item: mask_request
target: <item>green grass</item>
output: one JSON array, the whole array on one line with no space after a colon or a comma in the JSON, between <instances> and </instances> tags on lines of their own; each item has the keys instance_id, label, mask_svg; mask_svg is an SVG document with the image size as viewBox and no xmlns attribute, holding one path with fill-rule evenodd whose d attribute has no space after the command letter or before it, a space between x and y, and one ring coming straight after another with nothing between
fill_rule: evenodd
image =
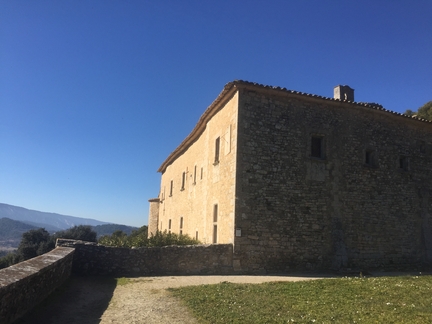
<instances>
[{"instance_id":1,"label":"green grass","mask_svg":"<svg viewBox=\"0 0 432 324\"><path fill-rule=\"evenodd\" d=\"M120 278L115 278L117 286L121 286L131 283L131 280L128 278L122 277Z\"/></svg>"},{"instance_id":2,"label":"green grass","mask_svg":"<svg viewBox=\"0 0 432 324\"><path fill-rule=\"evenodd\" d=\"M401 277L352 278L328 279L298 282L283 282L259 284L260 285L223 283L214 285L193 286L171 289L172 294L182 299L198 319L203 323L432 323L432 276L405 276Z\"/></svg>"}]
</instances>

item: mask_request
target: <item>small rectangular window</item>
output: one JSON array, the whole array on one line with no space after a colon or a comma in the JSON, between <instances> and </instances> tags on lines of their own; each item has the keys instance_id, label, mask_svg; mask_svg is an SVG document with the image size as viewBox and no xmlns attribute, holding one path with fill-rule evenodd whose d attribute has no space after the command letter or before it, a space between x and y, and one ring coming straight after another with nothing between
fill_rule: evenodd
<instances>
[{"instance_id":1,"label":"small rectangular window","mask_svg":"<svg viewBox=\"0 0 432 324\"><path fill-rule=\"evenodd\" d=\"M399 168L404 171L409 171L409 161L408 157L404 156L400 156L399 159Z\"/></svg>"},{"instance_id":2,"label":"small rectangular window","mask_svg":"<svg viewBox=\"0 0 432 324\"><path fill-rule=\"evenodd\" d=\"M213 244L216 244L217 242L217 225L214 225L213 228Z\"/></svg>"},{"instance_id":3,"label":"small rectangular window","mask_svg":"<svg viewBox=\"0 0 432 324\"><path fill-rule=\"evenodd\" d=\"M183 227L183 217L181 217L180 220L180 229L184 228Z\"/></svg>"},{"instance_id":4,"label":"small rectangular window","mask_svg":"<svg viewBox=\"0 0 432 324\"><path fill-rule=\"evenodd\" d=\"M195 185L196 181L196 175L197 171L197 167L195 164L194 169L193 182Z\"/></svg>"},{"instance_id":5,"label":"small rectangular window","mask_svg":"<svg viewBox=\"0 0 432 324\"><path fill-rule=\"evenodd\" d=\"M217 222L218 220L218 206L219 205L215 204L213 210L213 222Z\"/></svg>"},{"instance_id":6,"label":"small rectangular window","mask_svg":"<svg viewBox=\"0 0 432 324\"><path fill-rule=\"evenodd\" d=\"M203 167L201 167L201 171L200 178L202 181L203 177Z\"/></svg>"},{"instance_id":7,"label":"small rectangular window","mask_svg":"<svg viewBox=\"0 0 432 324\"><path fill-rule=\"evenodd\" d=\"M195 237L197 241L198 239L198 231L196 231L196 236Z\"/></svg>"},{"instance_id":8,"label":"small rectangular window","mask_svg":"<svg viewBox=\"0 0 432 324\"><path fill-rule=\"evenodd\" d=\"M182 182L181 189L179 190L183 191L185 189L186 173L187 172L183 172L182 175Z\"/></svg>"},{"instance_id":9,"label":"small rectangular window","mask_svg":"<svg viewBox=\"0 0 432 324\"><path fill-rule=\"evenodd\" d=\"M311 157L313 157L323 159L324 157L324 138L323 136L313 135L311 138Z\"/></svg>"},{"instance_id":10,"label":"small rectangular window","mask_svg":"<svg viewBox=\"0 0 432 324\"><path fill-rule=\"evenodd\" d=\"M220 145L220 137L218 137L215 141L215 153L214 164L220 163L219 162Z\"/></svg>"},{"instance_id":11,"label":"small rectangular window","mask_svg":"<svg viewBox=\"0 0 432 324\"><path fill-rule=\"evenodd\" d=\"M376 152L372 150L366 150L365 152L364 159L365 165L372 167L374 167L377 165Z\"/></svg>"},{"instance_id":12,"label":"small rectangular window","mask_svg":"<svg viewBox=\"0 0 432 324\"><path fill-rule=\"evenodd\" d=\"M171 219L169 219L168 229L171 230Z\"/></svg>"},{"instance_id":13,"label":"small rectangular window","mask_svg":"<svg viewBox=\"0 0 432 324\"><path fill-rule=\"evenodd\" d=\"M170 192L169 196L171 197L173 194L173 180L171 180L170 183Z\"/></svg>"}]
</instances>

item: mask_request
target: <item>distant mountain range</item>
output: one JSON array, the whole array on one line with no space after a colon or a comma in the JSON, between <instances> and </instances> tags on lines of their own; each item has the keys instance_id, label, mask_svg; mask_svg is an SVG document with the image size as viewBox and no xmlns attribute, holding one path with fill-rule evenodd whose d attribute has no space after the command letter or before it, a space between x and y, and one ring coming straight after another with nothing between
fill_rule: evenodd
<instances>
[{"instance_id":1,"label":"distant mountain range","mask_svg":"<svg viewBox=\"0 0 432 324\"><path fill-rule=\"evenodd\" d=\"M0 218L7 218L25 223L40 228L40 227L44 228L48 231L56 231L63 230L80 225L88 225L93 226L106 224L110 223L95 220L64 215L53 213L31 210L21 207L0 203Z\"/></svg>"},{"instance_id":2,"label":"distant mountain range","mask_svg":"<svg viewBox=\"0 0 432 324\"><path fill-rule=\"evenodd\" d=\"M68 229L75 226L84 225L89 225L99 236L112 234L115 231L121 230L129 235L134 230L139 228L124 225L114 224L98 221L93 219L89 219L52 213L37 211L11 205L0 203L0 249L3 247L17 247L21 239L22 234L32 229L43 228L52 233Z\"/></svg>"}]
</instances>

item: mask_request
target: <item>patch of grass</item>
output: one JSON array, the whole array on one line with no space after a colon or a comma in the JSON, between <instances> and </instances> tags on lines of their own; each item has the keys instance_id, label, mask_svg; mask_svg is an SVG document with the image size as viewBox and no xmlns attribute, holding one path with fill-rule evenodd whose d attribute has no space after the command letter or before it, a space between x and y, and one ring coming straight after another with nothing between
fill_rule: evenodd
<instances>
[{"instance_id":1,"label":"patch of grass","mask_svg":"<svg viewBox=\"0 0 432 324\"><path fill-rule=\"evenodd\" d=\"M144 282L149 282L153 281L153 279L149 279L135 278L131 277L133 278L120 277L122 278L115 278L117 285L120 286L126 285L131 283Z\"/></svg>"},{"instance_id":2,"label":"patch of grass","mask_svg":"<svg viewBox=\"0 0 432 324\"><path fill-rule=\"evenodd\" d=\"M213 285L192 286L170 289L172 294L182 299L200 321L204 323L432 323L432 276L405 276L401 277L354 278L327 279L297 282L288 282L266 283L257 285L224 283Z\"/></svg>"},{"instance_id":3,"label":"patch of grass","mask_svg":"<svg viewBox=\"0 0 432 324\"><path fill-rule=\"evenodd\" d=\"M115 278L116 281L118 286L121 286L131 283L131 280L128 278L123 277L119 278Z\"/></svg>"}]
</instances>

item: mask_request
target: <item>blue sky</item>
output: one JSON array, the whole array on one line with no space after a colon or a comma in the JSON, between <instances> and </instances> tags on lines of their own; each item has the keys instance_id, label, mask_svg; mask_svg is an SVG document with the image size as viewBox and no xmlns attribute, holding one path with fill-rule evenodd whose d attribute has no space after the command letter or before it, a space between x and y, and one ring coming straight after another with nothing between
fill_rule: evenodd
<instances>
[{"instance_id":1,"label":"blue sky","mask_svg":"<svg viewBox=\"0 0 432 324\"><path fill-rule=\"evenodd\" d=\"M301 1L191 1L102 0L98 1L15 1L0 1L0 202L38 210L136 226L147 225L149 198L157 197L160 184L159 166L193 128L201 115L228 82L239 79L331 97L335 85L346 84L354 88L356 101L376 102L393 111L415 110L432 99L432 2L428 0L372 1L305 0Z\"/></svg>"}]
</instances>

